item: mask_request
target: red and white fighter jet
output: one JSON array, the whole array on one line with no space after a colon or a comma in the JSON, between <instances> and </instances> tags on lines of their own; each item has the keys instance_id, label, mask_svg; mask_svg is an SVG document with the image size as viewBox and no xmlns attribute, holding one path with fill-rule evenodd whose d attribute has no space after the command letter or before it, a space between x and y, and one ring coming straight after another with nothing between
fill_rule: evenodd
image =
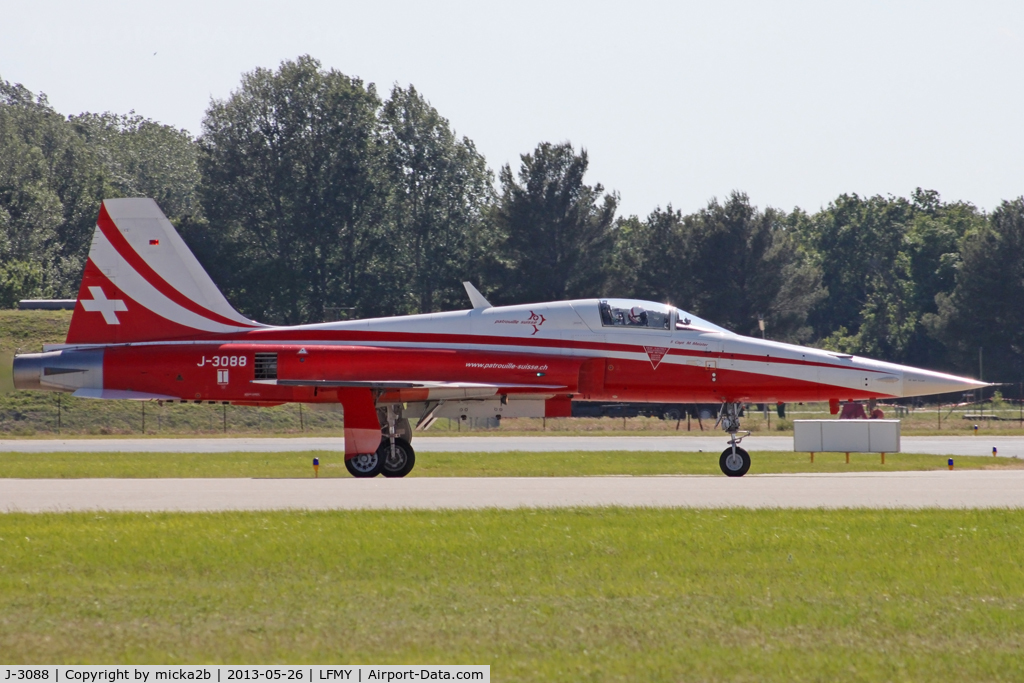
<instances>
[{"instance_id":1,"label":"red and white fighter jet","mask_svg":"<svg viewBox=\"0 0 1024 683\"><path fill-rule=\"evenodd\" d=\"M987 385L970 379L838 353L741 336L667 304L623 299L593 299L495 307L467 282L472 310L283 327L268 326L246 319L229 304L152 199L136 198L103 201L66 342L14 358L16 388L70 392L77 397L261 405L340 402L344 410L345 462L356 477L407 475L415 463L408 417L419 417L418 430L428 427L437 417L490 416L569 417L571 400L720 403L719 421L731 438L719 461L726 475L741 476L749 469L750 457L738 444L740 406L745 402L829 401L835 413L842 399L884 399L969 390Z\"/></svg>"}]
</instances>

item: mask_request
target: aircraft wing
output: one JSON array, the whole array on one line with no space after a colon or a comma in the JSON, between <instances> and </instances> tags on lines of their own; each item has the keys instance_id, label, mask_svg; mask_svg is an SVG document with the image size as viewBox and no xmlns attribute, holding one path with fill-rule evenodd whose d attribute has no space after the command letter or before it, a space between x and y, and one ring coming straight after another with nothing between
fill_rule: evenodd
<instances>
[{"instance_id":1,"label":"aircraft wing","mask_svg":"<svg viewBox=\"0 0 1024 683\"><path fill-rule=\"evenodd\" d=\"M568 386L549 384L512 384L429 381L403 381L397 380L367 381L300 379L279 379L275 380L253 380L254 384L300 387L329 388L366 388L386 392L384 397L403 402L435 400L453 400L489 398L510 390L516 393L535 393L548 394L567 390Z\"/></svg>"},{"instance_id":2,"label":"aircraft wing","mask_svg":"<svg viewBox=\"0 0 1024 683\"><path fill-rule=\"evenodd\" d=\"M558 390L568 389L565 385L515 384L426 381L354 381L332 380L299 380L277 379L275 380L253 380L252 383L257 384L284 386L302 386L328 388L365 388L389 390L404 389L447 389L470 390L478 389L485 390L519 389Z\"/></svg>"}]
</instances>

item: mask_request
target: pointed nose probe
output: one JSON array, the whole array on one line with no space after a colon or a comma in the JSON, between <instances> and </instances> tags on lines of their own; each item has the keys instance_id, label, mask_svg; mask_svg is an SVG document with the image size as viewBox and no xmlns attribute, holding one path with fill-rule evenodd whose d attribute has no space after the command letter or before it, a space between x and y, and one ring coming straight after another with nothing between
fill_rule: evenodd
<instances>
[{"instance_id":1,"label":"pointed nose probe","mask_svg":"<svg viewBox=\"0 0 1024 683\"><path fill-rule=\"evenodd\" d=\"M903 378L903 396L907 397L947 393L964 392L990 386L991 384L967 378L931 371L904 366L902 370Z\"/></svg>"}]
</instances>

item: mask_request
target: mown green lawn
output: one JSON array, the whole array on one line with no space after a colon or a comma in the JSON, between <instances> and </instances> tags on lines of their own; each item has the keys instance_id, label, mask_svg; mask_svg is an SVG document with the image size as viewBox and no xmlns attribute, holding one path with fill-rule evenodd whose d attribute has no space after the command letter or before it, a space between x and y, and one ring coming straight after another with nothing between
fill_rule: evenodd
<instances>
[{"instance_id":1,"label":"mown green lawn","mask_svg":"<svg viewBox=\"0 0 1024 683\"><path fill-rule=\"evenodd\" d=\"M6 663L489 663L496 681L681 681L698 680L815 681L847 680L970 681L1024 679L1024 511L647 510L607 509L176 514L0 514L0 657Z\"/></svg>"},{"instance_id":2,"label":"mown green lawn","mask_svg":"<svg viewBox=\"0 0 1024 683\"><path fill-rule=\"evenodd\" d=\"M319 457L321 477L349 477L343 463L343 455L335 450L281 453L232 452L227 453L0 453L0 478L175 477L245 477L268 478L313 477L312 458ZM719 453L676 453L666 452L576 451L572 452L439 453L419 452L412 476L536 476L719 474ZM813 465L806 453L767 452L753 454L750 473L851 472L947 469L947 456L911 454L888 454L883 466L878 454L851 454L851 463L846 465L844 453L816 454ZM989 467L1022 467L1024 463L1016 460L961 456L955 459L955 467L962 469Z\"/></svg>"}]
</instances>

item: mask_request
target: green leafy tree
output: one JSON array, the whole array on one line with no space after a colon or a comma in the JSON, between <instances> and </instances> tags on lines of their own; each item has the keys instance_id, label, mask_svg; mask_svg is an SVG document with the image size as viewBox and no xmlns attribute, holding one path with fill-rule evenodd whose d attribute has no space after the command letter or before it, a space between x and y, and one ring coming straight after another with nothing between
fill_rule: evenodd
<instances>
[{"instance_id":1,"label":"green leafy tree","mask_svg":"<svg viewBox=\"0 0 1024 683\"><path fill-rule=\"evenodd\" d=\"M395 86L382 111L385 166L390 189L388 216L395 227L387 250L398 267L394 285L406 287L414 298L413 311L426 312L465 305L465 293L460 282L472 276L474 264L481 256L485 212L493 197L492 176L483 157L468 138L457 138L446 120L412 87L405 89Z\"/></svg>"},{"instance_id":2,"label":"green leafy tree","mask_svg":"<svg viewBox=\"0 0 1024 683\"><path fill-rule=\"evenodd\" d=\"M978 348L984 348L985 378L994 381L1021 381L1024 377L1024 297L1024 197L1004 202L991 214L987 223L969 232L962 240L960 252L961 261L955 277L956 285L951 294L939 296L939 314L931 321L935 334L945 342L958 368L964 373L977 374Z\"/></svg>"},{"instance_id":3,"label":"green leafy tree","mask_svg":"<svg viewBox=\"0 0 1024 683\"><path fill-rule=\"evenodd\" d=\"M4 296L0 305L13 305L20 298L46 296L73 297L77 292L101 201L112 196L154 196L173 217L193 211L197 181L195 144L188 134L135 115L126 116L85 114L69 119L53 110L43 95L35 96L22 86L0 81L0 265Z\"/></svg>"},{"instance_id":4,"label":"green leafy tree","mask_svg":"<svg viewBox=\"0 0 1024 683\"><path fill-rule=\"evenodd\" d=\"M805 240L811 249L823 274L823 283L829 294L828 299L812 312L811 322L818 337L825 337L842 327L859 331L862 321L862 312L869 299L890 300L889 292L905 292L904 280L910 279L909 263L901 258L912 208L907 200L876 197L864 199L854 194L840 196L826 208L802 224ZM876 310L888 310L888 306L879 301Z\"/></svg>"},{"instance_id":5,"label":"green leafy tree","mask_svg":"<svg viewBox=\"0 0 1024 683\"><path fill-rule=\"evenodd\" d=\"M14 308L21 299L37 297L43 289L44 279L44 273L40 264L25 260L9 260L0 262L0 308Z\"/></svg>"},{"instance_id":6,"label":"green leafy tree","mask_svg":"<svg viewBox=\"0 0 1024 683\"><path fill-rule=\"evenodd\" d=\"M50 107L44 95L34 96L23 86L0 81L0 261L5 271L5 305L14 305L19 298L46 296L74 296L87 251L88 240L78 237L83 228L78 223L80 215L91 209L93 225L102 185L87 146L64 118Z\"/></svg>"},{"instance_id":7,"label":"green leafy tree","mask_svg":"<svg viewBox=\"0 0 1024 683\"><path fill-rule=\"evenodd\" d=\"M604 194L603 185L586 185L583 180L588 167L588 156L584 149L577 154L570 143L540 143L532 154L521 155L521 166L517 175L507 164L500 171L501 194L494 212L494 222L504 241L500 250L505 272L504 285L495 297L496 302L533 302L599 295L607 275L606 264L614 238L613 227L618 199L615 194Z\"/></svg>"},{"instance_id":8,"label":"green leafy tree","mask_svg":"<svg viewBox=\"0 0 1024 683\"><path fill-rule=\"evenodd\" d=\"M818 270L807 261L788 223L786 214L770 208L762 211L751 205L746 194L735 192L723 203L713 200L705 209L685 219L688 246L684 272L690 281L690 305L694 312L740 334L759 335L758 317L765 319L767 329L773 339L799 342L811 334L805 324L808 309L824 297Z\"/></svg>"},{"instance_id":9,"label":"green leafy tree","mask_svg":"<svg viewBox=\"0 0 1024 683\"><path fill-rule=\"evenodd\" d=\"M619 221L612 265L614 287L608 291L674 304L739 333L759 335L758 318L764 318L771 339L802 342L812 332L806 324L807 311L825 296L819 271L809 262L795 236L791 218L773 209L758 210L744 193L732 193L724 204L714 200L699 213L685 216L670 207L653 211L642 223L635 218Z\"/></svg>"},{"instance_id":10,"label":"green leafy tree","mask_svg":"<svg viewBox=\"0 0 1024 683\"><path fill-rule=\"evenodd\" d=\"M205 115L201 140L202 206L211 231L217 233L219 278L230 283L231 296L252 316L272 322L297 323L323 320L329 307L354 307L356 316L401 311L405 298L400 288L390 286L394 273L393 245L386 246L382 214L387 185L381 169L381 132L377 114L380 103L374 87L335 70L324 70L316 59L306 56L283 62L276 71L260 68L243 76L241 87L226 100L213 102Z\"/></svg>"},{"instance_id":11,"label":"green leafy tree","mask_svg":"<svg viewBox=\"0 0 1024 683\"><path fill-rule=\"evenodd\" d=\"M679 211L668 205L666 209L656 208L643 222L635 216L618 220L616 224L614 246L608 262L609 279L604 291L607 296L628 296L669 303L691 302L695 290L691 277L687 271L690 233Z\"/></svg>"},{"instance_id":12,"label":"green leafy tree","mask_svg":"<svg viewBox=\"0 0 1024 683\"><path fill-rule=\"evenodd\" d=\"M110 197L127 197L140 196L153 198L167 216L173 219L196 215L199 208L198 195L199 176L198 163L198 146L187 131L160 124L132 112L127 115L108 113L101 114L87 113L69 118L70 123L82 135L104 171L104 195Z\"/></svg>"},{"instance_id":13,"label":"green leafy tree","mask_svg":"<svg viewBox=\"0 0 1024 683\"><path fill-rule=\"evenodd\" d=\"M936 297L952 291L959 241L965 233L985 220L972 205L960 203L944 204L936 192L917 189L910 199L842 195L825 209L801 223L801 235L822 270L830 296L812 311L811 320L822 346L836 350L938 368L945 364L945 349L932 332L929 320L937 314Z\"/></svg>"},{"instance_id":14,"label":"green leafy tree","mask_svg":"<svg viewBox=\"0 0 1024 683\"><path fill-rule=\"evenodd\" d=\"M941 338L933 332L939 311L938 301L952 293L956 285L956 275L960 262L960 244L964 236L981 228L987 223L987 217L974 206L965 202L942 203L937 192L918 189L911 195L915 213L910 223L905 250L910 260L910 277L914 284L915 306L920 313L920 325L916 326L907 358L927 367L948 368L951 358Z\"/></svg>"}]
</instances>

